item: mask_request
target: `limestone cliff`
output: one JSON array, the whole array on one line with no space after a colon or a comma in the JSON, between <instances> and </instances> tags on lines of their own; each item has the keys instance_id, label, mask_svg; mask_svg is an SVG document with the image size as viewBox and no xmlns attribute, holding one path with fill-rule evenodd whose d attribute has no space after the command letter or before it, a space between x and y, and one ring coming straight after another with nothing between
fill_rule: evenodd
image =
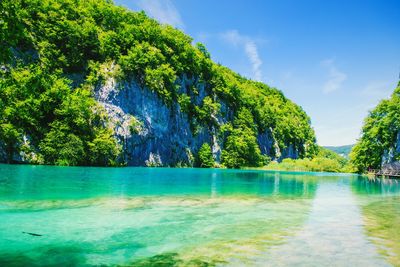
<instances>
[{"instance_id":1,"label":"limestone cliff","mask_svg":"<svg viewBox=\"0 0 400 267\"><path fill-rule=\"evenodd\" d=\"M316 142L310 119L302 108L284 96L283 92L260 82L251 80L215 62L203 44L193 42L192 38L174 27L160 23L150 18L143 12L134 12L105 0L91 1L46 0L42 1L0 0L1 23L14 27L0 27L0 77L0 162L22 162L55 165L116 166L193 166L198 158L198 152L202 146L207 148L209 160L233 168L245 166L259 166L272 159L312 157L316 152Z\"/></svg>"},{"instance_id":2,"label":"limestone cliff","mask_svg":"<svg viewBox=\"0 0 400 267\"><path fill-rule=\"evenodd\" d=\"M171 106L167 106L156 93L145 87L141 87L134 79L120 82L113 78L109 78L95 89L95 99L105 108L110 119L110 125L113 129L116 137L123 146L123 161L130 166L193 166L195 156L203 143L210 143L217 163L219 163L224 140L219 136L218 130L214 127L202 126L194 132L190 124L190 119L186 113L182 112L179 105L175 103ZM283 158L298 158L298 148L291 144L280 151L272 132L272 128L265 132L259 132L257 140L262 154L267 155L275 155L274 159L279 160ZM220 126L233 120L233 113L225 103L221 101L221 111L215 118L216 124ZM195 81L184 76L178 81L180 93L190 94L189 88ZM195 102L200 103L206 95L204 85L198 84L199 92L195 97Z\"/></svg>"}]
</instances>

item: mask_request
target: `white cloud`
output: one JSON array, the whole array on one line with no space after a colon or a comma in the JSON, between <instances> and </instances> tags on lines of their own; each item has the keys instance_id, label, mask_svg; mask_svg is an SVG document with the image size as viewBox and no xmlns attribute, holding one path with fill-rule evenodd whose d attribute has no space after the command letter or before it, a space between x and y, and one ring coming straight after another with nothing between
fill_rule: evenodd
<instances>
[{"instance_id":1,"label":"white cloud","mask_svg":"<svg viewBox=\"0 0 400 267\"><path fill-rule=\"evenodd\" d=\"M259 56L256 44L252 41L249 41L245 43L245 49L246 53L249 58L250 62L251 62L254 75L254 78L259 81L260 80L261 80L261 69L262 62Z\"/></svg>"},{"instance_id":2,"label":"white cloud","mask_svg":"<svg viewBox=\"0 0 400 267\"><path fill-rule=\"evenodd\" d=\"M139 8L143 9L148 15L156 19L160 22L165 24L169 24L176 27L183 29L184 28L184 24L181 18L180 14L174 5L171 0L140 0L137 4Z\"/></svg>"},{"instance_id":3,"label":"white cloud","mask_svg":"<svg viewBox=\"0 0 400 267\"><path fill-rule=\"evenodd\" d=\"M245 42L246 37L240 35L237 30L231 30L221 34L222 38L234 45L238 45L244 42Z\"/></svg>"},{"instance_id":4,"label":"white cloud","mask_svg":"<svg viewBox=\"0 0 400 267\"><path fill-rule=\"evenodd\" d=\"M339 89L344 81L347 79L347 75L336 68L335 64L333 59L329 59L321 62L321 65L328 70L328 74L329 78L326 82L323 87L323 92L326 93L330 93Z\"/></svg>"},{"instance_id":5,"label":"white cloud","mask_svg":"<svg viewBox=\"0 0 400 267\"><path fill-rule=\"evenodd\" d=\"M261 81L262 77L261 69L262 61L259 55L257 46L255 40L254 40L247 36L242 35L236 30L232 30L224 33L220 36L225 40L235 46L240 46L242 47L252 66L253 78L258 81Z\"/></svg>"}]
</instances>

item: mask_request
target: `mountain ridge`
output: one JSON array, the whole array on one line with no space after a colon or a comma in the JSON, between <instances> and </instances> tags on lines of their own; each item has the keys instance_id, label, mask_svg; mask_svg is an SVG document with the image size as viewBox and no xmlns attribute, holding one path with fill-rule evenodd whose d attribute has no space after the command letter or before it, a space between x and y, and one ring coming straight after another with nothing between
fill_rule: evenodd
<instances>
[{"instance_id":1,"label":"mountain ridge","mask_svg":"<svg viewBox=\"0 0 400 267\"><path fill-rule=\"evenodd\" d=\"M334 146L323 146L323 147L332 151L348 159L351 151L354 146L354 144L349 144L351 145Z\"/></svg>"}]
</instances>

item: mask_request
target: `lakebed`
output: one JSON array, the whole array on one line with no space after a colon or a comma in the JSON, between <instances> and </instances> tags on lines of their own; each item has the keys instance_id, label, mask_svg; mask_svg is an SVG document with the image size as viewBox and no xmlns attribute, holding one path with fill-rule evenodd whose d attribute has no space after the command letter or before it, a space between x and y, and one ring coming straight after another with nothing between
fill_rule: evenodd
<instances>
[{"instance_id":1,"label":"lakebed","mask_svg":"<svg viewBox=\"0 0 400 267\"><path fill-rule=\"evenodd\" d=\"M208 169L142 168L52 167L48 166L11 165L0 164L0 266L58 266L62 265L77 266L226 266L398 266L400 262L400 182L396 180L369 179L359 175L322 173Z\"/></svg>"}]
</instances>

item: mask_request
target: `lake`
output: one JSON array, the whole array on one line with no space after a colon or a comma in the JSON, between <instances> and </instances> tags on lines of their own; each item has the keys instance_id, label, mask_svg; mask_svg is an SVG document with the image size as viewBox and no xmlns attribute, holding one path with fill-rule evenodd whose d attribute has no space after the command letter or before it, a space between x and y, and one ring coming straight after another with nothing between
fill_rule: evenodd
<instances>
[{"instance_id":1,"label":"lake","mask_svg":"<svg viewBox=\"0 0 400 267\"><path fill-rule=\"evenodd\" d=\"M400 182L396 180L369 179L357 175L341 174L208 169L132 168L57 167L1 164L0 172L0 266L221 266L395 266L400 264Z\"/></svg>"}]
</instances>

